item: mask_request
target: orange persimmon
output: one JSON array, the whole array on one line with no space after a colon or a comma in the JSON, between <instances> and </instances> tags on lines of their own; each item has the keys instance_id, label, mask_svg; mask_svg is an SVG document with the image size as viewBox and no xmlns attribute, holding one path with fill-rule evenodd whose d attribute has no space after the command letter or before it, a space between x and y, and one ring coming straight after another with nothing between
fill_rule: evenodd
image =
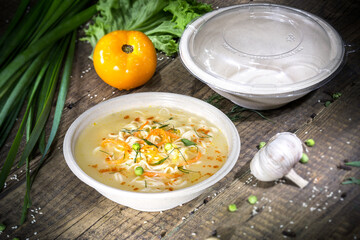
<instances>
[{"instance_id":1,"label":"orange persimmon","mask_svg":"<svg viewBox=\"0 0 360 240\"><path fill-rule=\"evenodd\" d=\"M151 79L156 69L157 60L156 51L152 42L144 33L137 31L132 31L118 30L107 34L99 40L95 47L93 55L93 61L96 72L103 81L112 86L121 90L123 89L127 90L141 86Z\"/></svg>"}]
</instances>

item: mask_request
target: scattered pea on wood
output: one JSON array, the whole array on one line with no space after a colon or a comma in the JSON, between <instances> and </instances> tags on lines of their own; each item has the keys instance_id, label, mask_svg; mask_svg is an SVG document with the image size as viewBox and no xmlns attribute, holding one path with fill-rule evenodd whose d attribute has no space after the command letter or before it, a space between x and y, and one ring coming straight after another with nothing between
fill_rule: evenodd
<instances>
[{"instance_id":1,"label":"scattered pea on wood","mask_svg":"<svg viewBox=\"0 0 360 240\"><path fill-rule=\"evenodd\" d=\"M248 202L252 205L256 203L258 201L256 196L254 195L252 195L248 197Z\"/></svg>"},{"instance_id":2,"label":"scattered pea on wood","mask_svg":"<svg viewBox=\"0 0 360 240\"><path fill-rule=\"evenodd\" d=\"M228 206L228 210L231 212L233 212L237 210L237 208L236 204L231 204Z\"/></svg>"},{"instance_id":3,"label":"scattered pea on wood","mask_svg":"<svg viewBox=\"0 0 360 240\"><path fill-rule=\"evenodd\" d=\"M305 153L303 153L301 158L300 161L302 163L307 163L309 160L309 158L307 154Z\"/></svg>"},{"instance_id":4,"label":"scattered pea on wood","mask_svg":"<svg viewBox=\"0 0 360 240\"><path fill-rule=\"evenodd\" d=\"M305 139L305 144L310 147L314 146L315 145L315 141L312 139L307 139L306 141Z\"/></svg>"}]
</instances>

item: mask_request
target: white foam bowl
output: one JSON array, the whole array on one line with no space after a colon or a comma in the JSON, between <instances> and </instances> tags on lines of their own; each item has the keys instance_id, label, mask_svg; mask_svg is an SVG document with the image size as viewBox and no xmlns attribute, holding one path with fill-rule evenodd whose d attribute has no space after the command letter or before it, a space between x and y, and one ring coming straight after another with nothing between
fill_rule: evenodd
<instances>
[{"instance_id":1,"label":"white foam bowl","mask_svg":"<svg viewBox=\"0 0 360 240\"><path fill-rule=\"evenodd\" d=\"M63 147L63 153L67 164L72 172L82 181L95 189L100 193L109 199L122 205L130 207L137 210L146 211L161 211L173 208L189 201L197 197L208 188L222 179L225 175L229 173L235 164L239 156L240 150L240 138L236 128L229 118L218 109L211 105L201 100L192 97L170 93L148 92L146 93L138 93L120 96L101 103L87 110L76 119L69 128L65 136ZM122 190L108 186L95 180L85 173L79 166L76 161L74 153L75 145L79 136L87 126L96 120L104 116L130 109L137 108L150 107L158 106L181 109L194 114L205 118L219 128L225 136L229 149L228 157L222 168L209 178L195 185L182 189L169 192L155 193L141 193Z\"/></svg>"},{"instance_id":2,"label":"white foam bowl","mask_svg":"<svg viewBox=\"0 0 360 240\"><path fill-rule=\"evenodd\" d=\"M327 83L335 74L343 62L345 49L341 38L334 28L321 18L305 11L285 6L272 4L243 4L216 10L206 14L189 24L182 35L179 47L181 60L187 69L197 78L207 84L217 92L235 103L244 107L261 110L276 108L301 97Z\"/></svg>"}]
</instances>

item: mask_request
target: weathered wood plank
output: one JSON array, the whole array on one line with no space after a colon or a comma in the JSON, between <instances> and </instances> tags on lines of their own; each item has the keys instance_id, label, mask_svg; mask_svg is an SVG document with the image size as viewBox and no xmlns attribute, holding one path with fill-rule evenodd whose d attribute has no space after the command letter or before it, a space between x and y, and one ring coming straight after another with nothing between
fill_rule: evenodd
<instances>
[{"instance_id":1,"label":"weathered wood plank","mask_svg":"<svg viewBox=\"0 0 360 240\"><path fill-rule=\"evenodd\" d=\"M77 116L95 104L114 97L135 92L154 91L173 92L192 96L205 100L215 93L204 84L194 78L183 66L179 58L163 60L159 62L156 74L149 83L140 88L130 91L121 91L115 90L101 81L93 70L91 61L86 57L92 52L88 44L78 43L71 84L58 136L47 161L34 184L32 195L33 206L26 223L17 229L24 193L24 182L23 169L14 168L10 176L17 175L17 179L8 179L8 186L0 195L0 221L7 225L6 231L0 237L5 239L17 236L23 239L126 239L203 239L217 234L223 239L281 239L286 235L300 239L352 239L360 237L360 213L359 204L360 188L355 185L340 185L344 179L351 176L360 177L360 172L357 168L347 171L336 168L345 159L352 161L359 160L360 127L359 68L360 61L357 47L347 47L348 53L345 65L340 73L330 83L300 99L279 109L260 112L272 121L265 120L254 112L249 111L241 113L242 119L234 121L241 137L242 145L240 158L233 170L222 180L193 201L169 211L150 213L137 211L117 204L103 197L93 189L85 185L72 174L62 157L62 142L67 129ZM296 169L299 174L309 179L311 183L302 191L288 181L276 183L260 183L252 177L249 171L249 162L257 150L256 146L261 141L265 141L278 132L283 131L296 132L302 140L312 136L316 142L315 147L309 149L310 162L305 165L297 164ZM360 8L358 0L345 2L336 0L321 2L292 0L288 1L266 1L292 6L312 12L329 21L342 36L346 44L356 46L360 45L359 32L360 20L357 14ZM258 196L259 202L255 205L259 211L253 216L254 207L246 202L247 197L252 194ZM325 109L324 102L331 99L329 93L340 92L344 95ZM220 100L217 104L222 111L228 114L233 104L226 100ZM249 1L212 1L216 8ZM2 0L1 19L8 19L11 15L9 4L4 5ZM229 203L236 203L239 211L232 213L226 211ZM5 148L0 150L0 164L4 161L7 152ZM0 31L5 28L2 21Z\"/></svg>"}]
</instances>

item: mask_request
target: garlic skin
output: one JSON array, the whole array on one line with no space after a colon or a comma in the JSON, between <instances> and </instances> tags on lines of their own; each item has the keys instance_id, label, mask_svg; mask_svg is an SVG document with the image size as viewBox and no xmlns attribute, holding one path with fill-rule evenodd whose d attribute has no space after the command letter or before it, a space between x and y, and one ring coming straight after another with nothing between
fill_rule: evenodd
<instances>
[{"instance_id":1,"label":"garlic skin","mask_svg":"<svg viewBox=\"0 0 360 240\"><path fill-rule=\"evenodd\" d=\"M302 142L295 134L288 132L283 132L277 134L269 140L267 144L256 153L250 164L250 168L251 172L258 180L263 181L273 181L280 178L284 177L284 176L291 180L301 188L305 187L309 182L300 177L293 169L294 165L299 161L302 155L303 151L303 146Z\"/></svg>"}]
</instances>

